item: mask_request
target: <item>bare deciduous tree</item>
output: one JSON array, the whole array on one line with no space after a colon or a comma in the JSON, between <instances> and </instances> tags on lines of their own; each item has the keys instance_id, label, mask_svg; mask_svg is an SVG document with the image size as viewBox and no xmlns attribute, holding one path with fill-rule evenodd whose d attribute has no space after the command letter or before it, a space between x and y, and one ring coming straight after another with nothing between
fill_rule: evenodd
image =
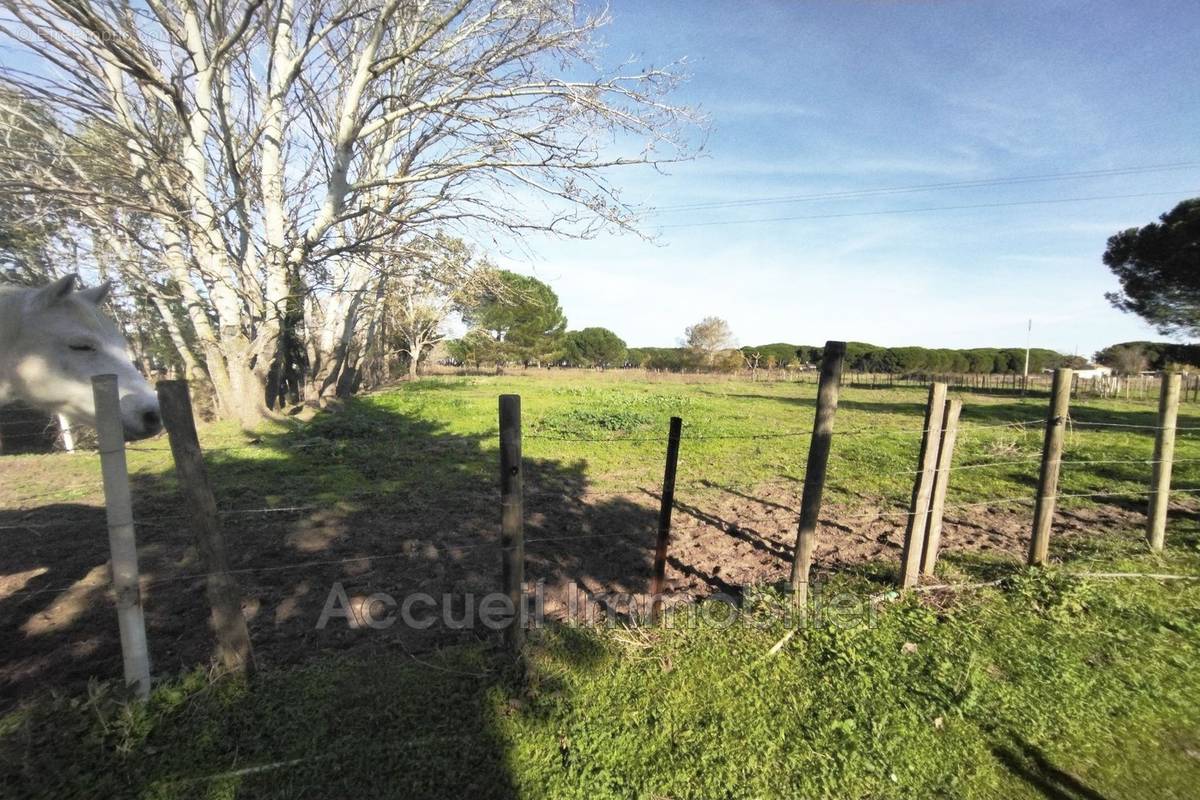
<instances>
[{"instance_id":1,"label":"bare deciduous tree","mask_svg":"<svg viewBox=\"0 0 1200 800\"><path fill-rule=\"evenodd\" d=\"M56 156L69 149L83 179L66 180L52 169L4 170L0 190L53 197L109 220L140 215L139 238L161 260L156 285L173 287L222 412L251 423L267 410L268 387L290 363L304 363L306 394L314 402L348 385L347 372L369 349L387 287L404 281L404 253L417 242L447 230L470 236L488 230L516 238L532 231L586 237L605 227L630 228L637 215L607 178L612 168L686 157L691 116L665 99L678 80L676 69L603 69L595 55L594 34L608 19L567 0L326 0L148 1L145 5L106 0L2 0L1 31L25 54L0 71L1 103L36 102L54 110L59 122L35 145Z\"/></svg>"},{"instance_id":2,"label":"bare deciduous tree","mask_svg":"<svg viewBox=\"0 0 1200 800\"><path fill-rule=\"evenodd\" d=\"M408 268L383 295L383 323L392 352L406 356L408 377L415 378L422 358L445 337L448 318L483 288L492 284L493 267L485 261L479 261L461 240L439 235L433 240L421 242L406 261Z\"/></svg>"}]
</instances>

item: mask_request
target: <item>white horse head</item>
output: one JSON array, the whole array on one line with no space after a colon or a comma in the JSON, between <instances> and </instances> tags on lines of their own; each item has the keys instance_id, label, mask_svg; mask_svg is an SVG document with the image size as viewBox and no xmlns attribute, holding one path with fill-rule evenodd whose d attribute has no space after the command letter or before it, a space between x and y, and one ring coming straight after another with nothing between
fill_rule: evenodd
<instances>
[{"instance_id":1,"label":"white horse head","mask_svg":"<svg viewBox=\"0 0 1200 800\"><path fill-rule=\"evenodd\" d=\"M38 289L11 289L0 294L0 401L20 400L51 413L62 414L74 423L96 424L91 377L110 373L118 376L121 418L127 440L149 437L162 430L159 406L155 391L130 361L127 343L117 328L98 308L110 289L109 283L75 292L76 276L70 275Z\"/></svg>"}]
</instances>

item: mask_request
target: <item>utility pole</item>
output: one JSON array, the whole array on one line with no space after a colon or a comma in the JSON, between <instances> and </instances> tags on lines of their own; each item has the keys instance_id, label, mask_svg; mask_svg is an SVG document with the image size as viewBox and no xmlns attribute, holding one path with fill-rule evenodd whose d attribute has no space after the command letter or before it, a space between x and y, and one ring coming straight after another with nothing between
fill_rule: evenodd
<instances>
[{"instance_id":1,"label":"utility pole","mask_svg":"<svg viewBox=\"0 0 1200 800\"><path fill-rule=\"evenodd\" d=\"M1032 320L1030 318L1027 326L1027 340L1026 344L1022 388L1021 396L1024 397L1026 393L1028 384L1029 365L1030 359L1030 347Z\"/></svg>"}]
</instances>

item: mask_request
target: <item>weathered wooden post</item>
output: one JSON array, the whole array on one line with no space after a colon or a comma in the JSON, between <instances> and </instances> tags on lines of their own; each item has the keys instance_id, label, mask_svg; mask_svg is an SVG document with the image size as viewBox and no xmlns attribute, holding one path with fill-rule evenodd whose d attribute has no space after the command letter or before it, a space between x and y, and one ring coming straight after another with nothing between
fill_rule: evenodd
<instances>
[{"instance_id":1,"label":"weathered wooden post","mask_svg":"<svg viewBox=\"0 0 1200 800\"><path fill-rule=\"evenodd\" d=\"M210 623L217 641L217 654L225 669L252 672L254 667L251 641L243 612L240 588L230 573L223 530L198 439L187 381L167 380L156 384L161 413L198 551L206 571L206 592L211 611Z\"/></svg>"},{"instance_id":2,"label":"weathered wooden post","mask_svg":"<svg viewBox=\"0 0 1200 800\"><path fill-rule=\"evenodd\" d=\"M1181 376L1176 372L1164 374L1161 386L1154 453L1152 491L1149 502L1147 529L1147 536L1151 549L1159 553L1164 547L1167 515L1178 410L1180 398Z\"/></svg>"},{"instance_id":3,"label":"weathered wooden post","mask_svg":"<svg viewBox=\"0 0 1200 800\"><path fill-rule=\"evenodd\" d=\"M936 473L930 505L930 513L921 562L921 572L925 575L932 575L938 558L946 497L962 404L962 400L952 399L947 402L942 425L936 469Z\"/></svg>"},{"instance_id":4,"label":"weathered wooden post","mask_svg":"<svg viewBox=\"0 0 1200 800\"><path fill-rule=\"evenodd\" d=\"M794 606L801 608L807 607L809 578L813 553L815 549L818 524L840 386L841 375L846 351L846 342L827 341L824 349L819 381L814 425L809 448L798 528L797 542L792 567L790 583Z\"/></svg>"},{"instance_id":5,"label":"weathered wooden post","mask_svg":"<svg viewBox=\"0 0 1200 800\"><path fill-rule=\"evenodd\" d=\"M1064 435L1069 411L1069 403L1073 374L1070 368L1055 369L1051 390L1037 493L1034 520L1028 559L1030 565L1044 564L1048 556L1049 537L1054 515Z\"/></svg>"},{"instance_id":6,"label":"weathered wooden post","mask_svg":"<svg viewBox=\"0 0 1200 800\"><path fill-rule=\"evenodd\" d=\"M150 666L144 616L140 592L137 550L119 401L118 380L115 374L93 376L92 382L96 414L96 424L105 498L107 522L111 555L111 574L117 612L125 681L141 699L147 698L150 690Z\"/></svg>"},{"instance_id":7,"label":"weathered wooden post","mask_svg":"<svg viewBox=\"0 0 1200 800\"><path fill-rule=\"evenodd\" d=\"M665 583L665 571L667 551L669 543L674 494L681 435L682 418L672 416L670 420L668 443L661 498L659 519L651 588L652 603L651 608L651 622L658 622L661 617L661 597Z\"/></svg>"},{"instance_id":8,"label":"weathered wooden post","mask_svg":"<svg viewBox=\"0 0 1200 800\"><path fill-rule=\"evenodd\" d=\"M519 395L501 395L499 399L501 492L501 518L502 582L515 614L512 623L505 631L506 644L514 651L520 651L523 645L525 616L523 591L524 575L523 482L521 446L521 407Z\"/></svg>"},{"instance_id":9,"label":"weathered wooden post","mask_svg":"<svg viewBox=\"0 0 1200 800\"><path fill-rule=\"evenodd\" d=\"M906 527L899 579L899 585L903 588L909 588L916 583L920 569L921 555L929 520L929 503L935 481L938 450L946 401L947 385L935 381L930 387L918 460L918 464Z\"/></svg>"}]
</instances>

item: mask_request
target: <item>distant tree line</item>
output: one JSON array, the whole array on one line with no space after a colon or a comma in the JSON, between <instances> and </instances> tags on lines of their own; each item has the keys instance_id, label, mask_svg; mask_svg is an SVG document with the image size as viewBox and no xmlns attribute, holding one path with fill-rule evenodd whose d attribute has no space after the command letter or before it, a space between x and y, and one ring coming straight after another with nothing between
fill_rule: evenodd
<instances>
[{"instance_id":1,"label":"distant tree line","mask_svg":"<svg viewBox=\"0 0 1200 800\"><path fill-rule=\"evenodd\" d=\"M883 347L863 342L851 342L847 344L846 369L853 371L888 373L1020 373L1024 370L1025 348L990 348L956 349L912 347ZM823 355L823 347L785 343L773 343L760 346L745 346L736 351L738 359L726 359L718 366L731 370L745 367L753 369L807 369L819 363ZM653 369L675 370L694 369L702 367L692 349L685 347L671 348L629 348L626 360L632 365ZM1086 360L1047 349L1035 348L1030 350L1030 372L1062 366L1084 366Z\"/></svg>"},{"instance_id":2,"label":"distant tree line","mask_svg":"<svg viewBox=\"0 0 1200 800\"><path fill-rule=\"evenodd\" d=\"M847 367L853 371L895 373L967 373L996 374L1024 372L1026 352L1024 348L983 348L961 349L910 347L886 348L852 341L847 347ZM1029 353L1029 372L1039 372L1044 369L1068 366L1080 367L1087 363L1085 359L1042 348L1030 348Z\"/></svg>"},{"instance_id":3,"label":"distant tree line","mask_svg":"<svg viewBox=\"0 0 1200 800\"><path fill-rule=\"evenodd\" d=\"M822 347L781 342L739 347L729 323L717 316L707 316L685 329L677 347L627 347L617 334L603 327L566 331L566 319L551 288L535 279L500 271L496 290L480 292L461 304L462 317L472 329L461 339L448 343L451 359L457 363L519 363L601 368L623 366L669 371L805 370L815 368L823 356ZM1200 334L1200 197L1180 203L1155 223L1122 231L1110 238L1103 260L1120 281L1121 291L1107 296L1117 308L1136 313L1165 333ZM1042 348L970 348L883 347L865 342L848 342L844 368L850 371L901 374L1016 374L1064 367L1083 368L1087 360ZM1095 353L1095 360L1122 375L1169 368L1186 369L1200 366L1200 345L1140 341L1118 343Z\"/></svg>"},{"instance_id":4,"label":"distant tree line","mask_svg":"<svg viewBox=\"0 0 1200 800\"><path fill-rule=\"evenodd\" d=\"M677 347L629 347L615 332L599 326L568 331L566 317L553 288L535 278L485 266L492 278L482 288L455 296L456 309L469 329L462 338L446 342L447 362L479 368L511 364L592 368L637 367L656 370L730 372L765 369L805 370L814 368L822 359L823 347L782 342L739 347L727 321L711 315L686 328ZM1025 368L1025 348L970 348L883 347L865 342L848 342L845 365L848 371L901 374L1020 374ZM1115 344L1095 354L1096 362L1112 367L1118 374L1135 374L1148 370L1200 366L1200 345L1140 341ZM1030 348L1028 370L1034 373L1058 367L1085 367L1087 360L1042 348ZM443 307L434 317L439 323L447 312Z\"/></svg>"}]
</instances>

